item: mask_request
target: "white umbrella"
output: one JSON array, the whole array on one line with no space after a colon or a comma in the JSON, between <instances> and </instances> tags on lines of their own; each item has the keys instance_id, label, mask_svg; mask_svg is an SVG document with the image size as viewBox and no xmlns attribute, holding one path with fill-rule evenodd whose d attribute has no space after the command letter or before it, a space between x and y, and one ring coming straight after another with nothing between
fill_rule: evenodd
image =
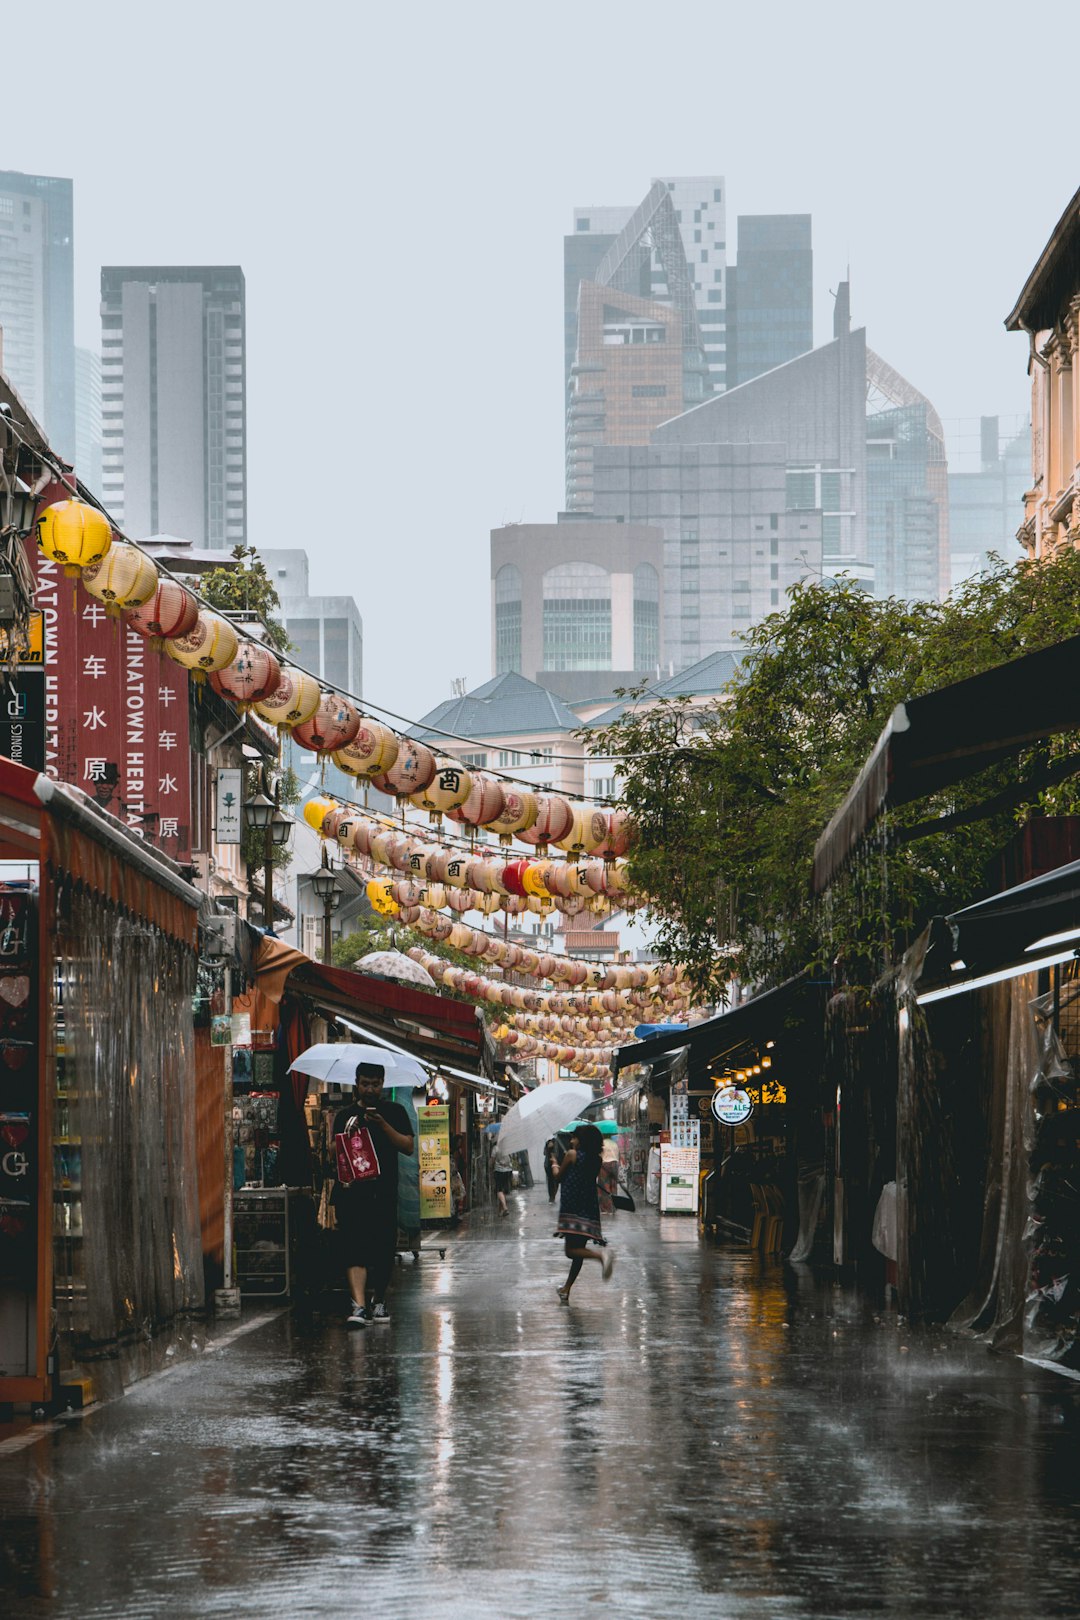
<instances>
[{"instance_id":1,"label":"white umbrella","mask_svg":"<svg viewBox=\"0 0 1080 1620\"><path fill-rule=\"evenodd\" d=\"M384 1089L409 1086L416 1088L427 1086L428 1074L418 1060L410 1056L368 1044L338 1042L316 1044L298 1056L290 1066L289 1072L299 1072L318 1082L320 1089L349 1089L355 1084L355 1069L360 1062L382 1065L385 1071Z\"/></svg>"},{"instance_id":2,"label":"white umbrella","mask_svg":"<svg viewBox=\"0 0 1080 1620\"><path fill-rule=\"evenodd\" d=\"M394 950L370 952L358 958L353 965L353 970L372 977L414 985L433 990L437 988L434 980L423 966L402 953Z\"/></svg>"},{"instance_id":3,"label":"white umbrella","mask_svg":"<svg viewBox=\"0 0 1080 1620\"><path fill-rule=\"evenodd\" d=\"M586 1104L595 1100L592 1087L579 1081L556 1081L536 1087L511 1107L503 1117L497 1141L499 1150L512 1154L522 1151L528 1151L534 1177L540 1169L545 1141L578 1115Z\"/></svg>"}]
</instances>

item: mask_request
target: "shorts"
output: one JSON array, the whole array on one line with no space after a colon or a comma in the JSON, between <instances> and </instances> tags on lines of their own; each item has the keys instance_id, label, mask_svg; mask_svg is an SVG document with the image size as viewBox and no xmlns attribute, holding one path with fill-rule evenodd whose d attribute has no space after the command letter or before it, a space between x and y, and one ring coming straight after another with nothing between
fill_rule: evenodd
<instances>
[{"instance_id":1,"label":"shorts","mask_svg":"<svg viewBox=\"0 0 1080 1620\"><path fill-rule=\"evenodd\" d=\"M504 1193L511 1191L512 1185L512 1171L503 1172L497 1171L495 1174L495 1183L496 1191Z\"/></svg>"},{"instance_id":2,"label":"shorts","mask_svg":"<svg viewBox=\"0 0 1080 1620\"><path fill-rule=\"evenodd\" d=\"M361 1267L382 1272L392 1267L396 1248L397 1230L396 1212L346 1195L336 1206L336 1221L343 1264L347 1267Z\"/></svg>"}]
</instances>

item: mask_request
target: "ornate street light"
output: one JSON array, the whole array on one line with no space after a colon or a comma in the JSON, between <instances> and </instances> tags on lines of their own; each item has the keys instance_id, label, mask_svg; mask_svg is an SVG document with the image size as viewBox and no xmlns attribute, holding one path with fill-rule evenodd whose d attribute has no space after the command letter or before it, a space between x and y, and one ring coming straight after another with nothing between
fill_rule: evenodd
<instances>
[{"instance_id":1,"label":"ornate street light","mask_svg":"<svg viewBox=\"0 0 1080 1620\"><path fill-rule=\"evenodd\" d=\"M335 870L330 866L324 844L320 867L310 875L312 886L317 899L323 903L323 933L322 950L324 963L330 965L332 954L332 940L331 919L332 911L340 904L341 894L340 880Z\"/></svg>"},{"instance_id":2,"label":"ornate street light","mask_svg":"<svg viewBox=\"0 0 1080 1620\"><path fill-rule=\"evenodd\" d=\"M265 931L273 937L273 852L275 846L281 847L287 844L292 828L292 820L280 810L280 784L275 779L272 798L267 791L268 784L265 767L260 766L254 794L245 801L243 808L246 824L263 834L263 918Z\"/></svg>"}]
</instances>

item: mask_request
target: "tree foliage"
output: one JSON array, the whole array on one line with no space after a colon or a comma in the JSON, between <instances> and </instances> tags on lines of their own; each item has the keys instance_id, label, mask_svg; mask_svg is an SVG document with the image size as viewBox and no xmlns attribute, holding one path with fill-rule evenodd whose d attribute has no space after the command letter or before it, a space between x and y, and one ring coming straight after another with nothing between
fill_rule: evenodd
<instances>
[{"instance_id":1,"label":"tree foliage","mask_svg":"<svg viewBox=\"0 0 1080 1620\"><path fill-rule=\"evenodd\" d=\"M291 645L285 626L277 616L280 609L280 597L255 547L236 544L230 553L237 563L236 568L214 568L202 576L201 593L212 606L224 612L248 611L258 614L265 628L267 643L277 652L287 652Z\"/></svg>"},{"instance_id":2,"label":"tree foliage","mask_svg":"<svg viewBox=\"0 0 1080 1620\"><path fill-rule=\"evenodd\" d=\"M650 902L664 954L689 966L700 989L718 989L734 974L751 983L773 983L806 967L824 968L842 951L853 976L869 979L935 913L977 898L987 862L1021 822L1034 814L1069 812L1078 801L1076 777L1048 786L1047 767L1078 751L1080 737L1059 736L932 798L891 813L823 902L810 901L809 879L814 843L853 781L897 704L1080 632L1080 554L1070 550L1047 562L994 565L942 603L874 599L850 584L803 583L790 590L786 607L749 631L741 667L719 702L704 709L677 698L649 707L634 700L611 726L584 734L593 750L619 757L625 802L639 828L630 868ZM999 796L998 813L909 841L907 833L932 817L958 813Z\"/></svg>"}]
</instances>

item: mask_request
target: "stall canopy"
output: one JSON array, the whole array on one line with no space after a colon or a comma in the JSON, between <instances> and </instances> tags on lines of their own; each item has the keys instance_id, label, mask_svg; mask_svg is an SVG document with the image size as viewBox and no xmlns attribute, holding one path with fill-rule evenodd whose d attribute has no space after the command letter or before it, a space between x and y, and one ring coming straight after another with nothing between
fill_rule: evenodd
<instances>
[{"instance_id":1,"label":"stall canopy","mask_svg":"<svg viewBox=\"0 0 1080 1620\"><path fill-rule=\"evenodd\" d=\"M614 1054L612 1064L615 1074L632 1064L653 1063L677 1048L689 1048L691 1064L706 1065L749 1045L761 1044L780 1035L794 1017L798 1017L813 998L823 999L827 987L802 974L771 990L766 991L717 1016L692 1026L619 1047Z\"/></svg>"},{"instance_id":2,"label":"stall canopy","mask_svg":"<svg viewBox=\"0 0 1080 1620\"><path fill-rule=\"evenodd\" d=\"M1080 687L1075 678L1080 659L1080 636L1075 636L897 706L861 771L815 846L811 887L815 894L823 893L837 876L864 835L885 809L916 801L1014 755L1025 745L1080 726Z\"/></svg>"},{"instance_id":3,"label":"stall canopy","mask_svg":"<svg viewBox=\"0 0 1080 1620\"><path fill-rule=\"evenodd\" d=\"M437 1065L455 1064L471 1073L490 1068L491 1056L477 1010L473 1005L410 986L314 962L303 953L266 936L260 944L256 986L276 1002L286 993L310 1000L324 1015L350 1021L366 1034L397 1045L426 1063Z\"/></svg>"},{"instance_id":4,"label":"stall canopy","mask_svg":"<svg viewBox=\"0 0 1080 1620\"><path fill-rule=\"evenodd\" d=\"M1032 969L1046 964L1049 957L1065 960L1080 947L1080 860L1063 866L933 922L920 979L922 989L934 983L967 986L989 974L1004 974L1011 966Z\"/></svg>"}]
</instances>

